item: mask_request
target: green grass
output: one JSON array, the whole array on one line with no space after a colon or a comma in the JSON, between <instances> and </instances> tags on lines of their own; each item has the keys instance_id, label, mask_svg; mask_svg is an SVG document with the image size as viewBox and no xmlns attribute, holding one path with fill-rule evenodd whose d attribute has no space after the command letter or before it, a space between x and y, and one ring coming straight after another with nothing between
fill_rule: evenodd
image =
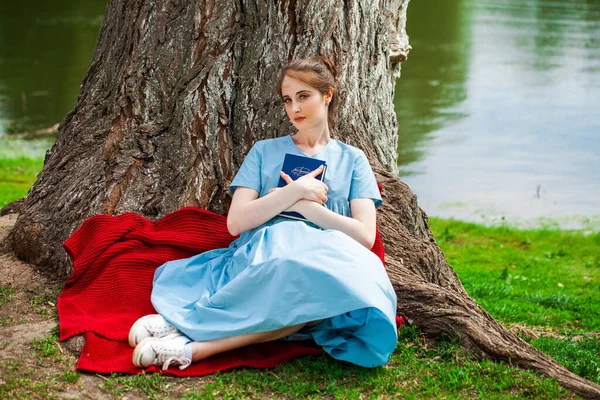
<instances>
[{"instance_id":1,"label":"green grass","mask_svg":"<svg viewBox=\"0 0 600 400\"><path fill-rule=\"evenodd\" d=\"M29 301L29 309L34 310L36 313L45 318L56 318L57 314L56 303L61 289L57 287L56 289L52 290L44 289L37 285L29 291L31 297ZM36 293L43 293L41 294L34 294Z\"/></svg>"},{"instance_id":2,"label":"green grass","mask_svg":"<svg viewBox=\"0 0 600 400\"><path fill-rule=\"evenodd\" d=\"M0 307L1 307L5 305L12 300L15 290L12 286L0 286Z\"/></svg>"},{"instance_id":3,"label":"green grass","mask_svg":"<svg viewBox=\"0 0 600 400\"><path fill-rule=\"evenodd\" d=\"M32 340L33 358L37 360L38 365L57 363L64 361L64 354L59 345L57 326L48 337L42 338L35 338Z\"/></svg>"},{"instance_id":4,"label":"green grass","mask_svg":"<svg viewBox=\"0 0 600 400\"><path fill-rule=\"evenodd\" d=\"M504 364L487 361L482 362L472 361L457 344L445 342L434 342L422 340L415 328L402 329L397 349L388 365L381 368L367 369L336 361L327 356L302 358L291 361L270 371L248 369L216 374L211 382L196 390L191 390L182 397L186 399L253 398L271 397L280 398L330 398L337 399L382 398L395 398L399 397L411 399L426 398L544 398L549 399L569 397L569 393L552 380L541 379L530 372L508 367Z\"/></svg>"},{"instance_id":5,"label":"green grass","mask_svg":"<svg viewBox=\"0 0 600 400\"><path fill-rule=\"evenodd\" d=\"M578 375L590 380L600 385L600 337L586 337L574 339L560 339L549 337L542 337L538 339L530 340L530 343L540 350L547 354L571 371Z\"/></svg>"},{"instance_id":6,"label":"green grass","mask_svg":"<svg viewBox=\"0 0 600 400\"><path fill-rule=\"evenodd\" d=\"M36 353L40 355L40 357L48 357L55 356L59 351L58 342L58 338L56 335L52 335L42 339L33 339L32 342L33 347Z\"/></svg>"},{"instance_id":7,"label":"green grass","mask_svg":"<svg viewBox=\"0 0 600 400\"><path fill-rule=\"evenodd\" d=\"M58 380L59 379L66 383L76 383L79 379L81 376L81 374L77 372L71 371L66 371L64 372L58 376Z\"/></svg>"},{"instance_id":8,"label":"green grass","mask_svg":"<svg viewBox=\"0 0 600 400\"><path fill-rule=\"evenodd\" d=\"M19 198L26 196L28 191L35 181L37 175L43 166L43 160L23 157L17 158L0 158L0 208L13 201Z\"/></svg>"},{"instance_id":9,"label":"green grass","mask_svg":"<svg viewBox=\"0 0 600 400\"><path fill-rule=\"evenodd\" d=\"M600 239L600 233L589 234L549 229L538 229L520 230L508 227L486 227L470 223L432 218L430 222L432 230L449 263L453 266L468 293L485 309L502 322L523 324L547 328L591 331L600 329Z\"/></svg>"},{"instance_id":10,"label":"green grass","mask_svg":"<svg viewBox=\"0 0 600 400\"><path fill-rule=\"evenodd\" d=\"M0 327L16 323L22 323L25 315L37 314L43 318L48 320L57 318L57 309L56 307L57 299L61 289L58 285L52 288L45 288L38 285L25 288L20 288L10 284L6 285L0 285Z\"/></svg>"},{"instance_id":11,"label":"green grass","mask_svg":"<svg viewBox=\"0 0 600 400\"><path fill-rule=\"evenodd\" d=\"M103 386L105 390L111 393L114 397L121 398L124 393L134 390L139 390L151 399L165 397L167 385L166 379L164 376L157 374L142 374L130 376L125 376L113 374L106 381Z\"/></svg>"},{"instance_id":12,"label":"green grass","mask_svg":"<svg viewBox=\"0 0 600 400\"><path fill-rule=\"evenodd\" d=\"M0 370L2 379L0 379L0 398L5 399L54 399L58 398L57 393L60 393L63 389L53 377L42 377L36 376L36 370L25 366L23 360L4 360L0 366Z\"/></svg>"}]
</instances>

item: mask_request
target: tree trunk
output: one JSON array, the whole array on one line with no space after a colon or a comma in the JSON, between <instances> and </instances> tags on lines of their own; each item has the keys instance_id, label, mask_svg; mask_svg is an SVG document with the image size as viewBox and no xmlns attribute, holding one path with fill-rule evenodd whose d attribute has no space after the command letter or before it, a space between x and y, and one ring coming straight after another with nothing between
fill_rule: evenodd
<instances>
[{"instance_id":1,"label":"tree trunk","mask_svg":"<svg viewBox=\"0 0 600 400\"><path fill-rule=\"evenodd\" d=\"M395 177L396 163L397 125L392 102L396 78L410 48L405 31L407 0L282 0L278 1L242 0L236 2L217 0L110 0L91 64L76 105L61 124L56 143L47 154L44 168L30 192L8 241L17 256L63 278L72 270L61 243L88 217L100 213L113 215L133 211L153 220L189 204L226 214L230 199L226 191L247 151L256 140L289 134L292 130L274 87L279 70L290 58L323 54L333 58L340 72L340 108L334 137L365 150L384 189L384 206L379 213L379 226L386 245L388 270L399 299L399 313L428 334L457 336L473 354L505 360L555 378L564 386L583 396L600 396L599 386L577 377L500 326L468 296L431 235L425 214L418 208L414 194Z\"/></svg>"}]
</instances>

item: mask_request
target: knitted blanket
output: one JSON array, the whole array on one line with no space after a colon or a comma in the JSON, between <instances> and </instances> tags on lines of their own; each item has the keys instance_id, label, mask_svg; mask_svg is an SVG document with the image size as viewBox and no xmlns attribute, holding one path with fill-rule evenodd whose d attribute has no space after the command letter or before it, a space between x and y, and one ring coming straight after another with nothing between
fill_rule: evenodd
<instances>
[{"instance_id":1,"label":"knitted blanket","mask_svg":"<svg viewBox=\"0 0 600 400\"><path fill-rule=\"evenodd\" d=\"M96 215L90 218L64 242L64 247L74 264L74 269L58 299L58 311L60 322L60 341L83 333L85 341L76 369L102 373L141 373L142 369L135 367L131 362L133 350L127 343L128 333L131 326L140 316L156 313L150 300L154 270L167 261L189 257L213 249L227 247L235 238L228 233L226 226L226 217L196 207L185 207L153 222L131 212L117 216ZM186 369L170 368L167 373L180 376L200 376L241 366L260 368L271 368L287 360L304 355L322 354L322 350L310 341L275 341L253 345L216 355L200 362L194 363ZM383 260L384 251L381 239L379 233L372 251ZM160 372L160 366L151 366L145 372ZM397 318L398 326L402 323L401 318Z\"/></svg>"}]
</instances>

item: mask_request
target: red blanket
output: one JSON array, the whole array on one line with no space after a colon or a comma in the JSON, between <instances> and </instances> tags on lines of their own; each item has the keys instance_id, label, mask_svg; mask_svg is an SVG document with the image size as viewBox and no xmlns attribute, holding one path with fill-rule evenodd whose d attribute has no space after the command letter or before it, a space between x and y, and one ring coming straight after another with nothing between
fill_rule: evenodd
<instances>
[{"instance_id":1,"label":"red blanket","mask_svg":"<svg viewBox=\"0 0 600 400\"><path fill-rule=\"evenodd\" d=\"M235 239L227 231L226 218L203 209L186 207L153 222L135 214L129 213L117 216L98 215L90 218L63 244L74 263L74 271L67 281L58 301L61 341L80 334L84 335L85 343L76 369L104 373L120 372L136 374L143 371L131 363L133 349L128 346L127 339L130 326L140 317L155 312L150 301L152 282L155 269L167 261L189 257L211 249L226 247ZM323 351L312 342L292 342L277 341L254 345L217 355L192 365L182 371L176 368L168 369L170 374L182 376L198 376L242 366L269 368L301 355L319 354ZM383 244L378 232L373 252L383 260ZM160 371L160 367L152 366L145 371Z\"/></svg>"}]
</instances>

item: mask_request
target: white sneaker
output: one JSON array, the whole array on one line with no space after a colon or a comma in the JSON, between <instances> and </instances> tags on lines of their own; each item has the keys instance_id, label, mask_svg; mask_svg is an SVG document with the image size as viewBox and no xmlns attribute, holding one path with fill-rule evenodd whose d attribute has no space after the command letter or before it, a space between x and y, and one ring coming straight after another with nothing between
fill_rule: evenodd
<instances>
[{"instance_id":1,"label":"white sneaker","mask_svg":"<svg viewBox=\"0 0 600 400\"><path fill-rule=\"evenodd\" d=\"M149 337L141 341L134 350L132 360L137 367L146 368L152 365L162 365L162 369L165 370L173 363L179 365L179 369L183 370L191 364L191 359L184 357L184 345L192 341L188 337L179 333L175 333L161 338Z\"/></svg>"},{"instance_id":2,"label":"white sneaker","mask_svg":"<svg viewBox=\"0 0 600 400\"><path fill-rule=\"evenodd\" d=\"M159 314L152 314L140 318L132 325L128 337L128 342L131 347L135 347L143 340L149 337L155 337L160 338L180 331L175 326L169 323Z\"/></svg>"}]
</instances>

